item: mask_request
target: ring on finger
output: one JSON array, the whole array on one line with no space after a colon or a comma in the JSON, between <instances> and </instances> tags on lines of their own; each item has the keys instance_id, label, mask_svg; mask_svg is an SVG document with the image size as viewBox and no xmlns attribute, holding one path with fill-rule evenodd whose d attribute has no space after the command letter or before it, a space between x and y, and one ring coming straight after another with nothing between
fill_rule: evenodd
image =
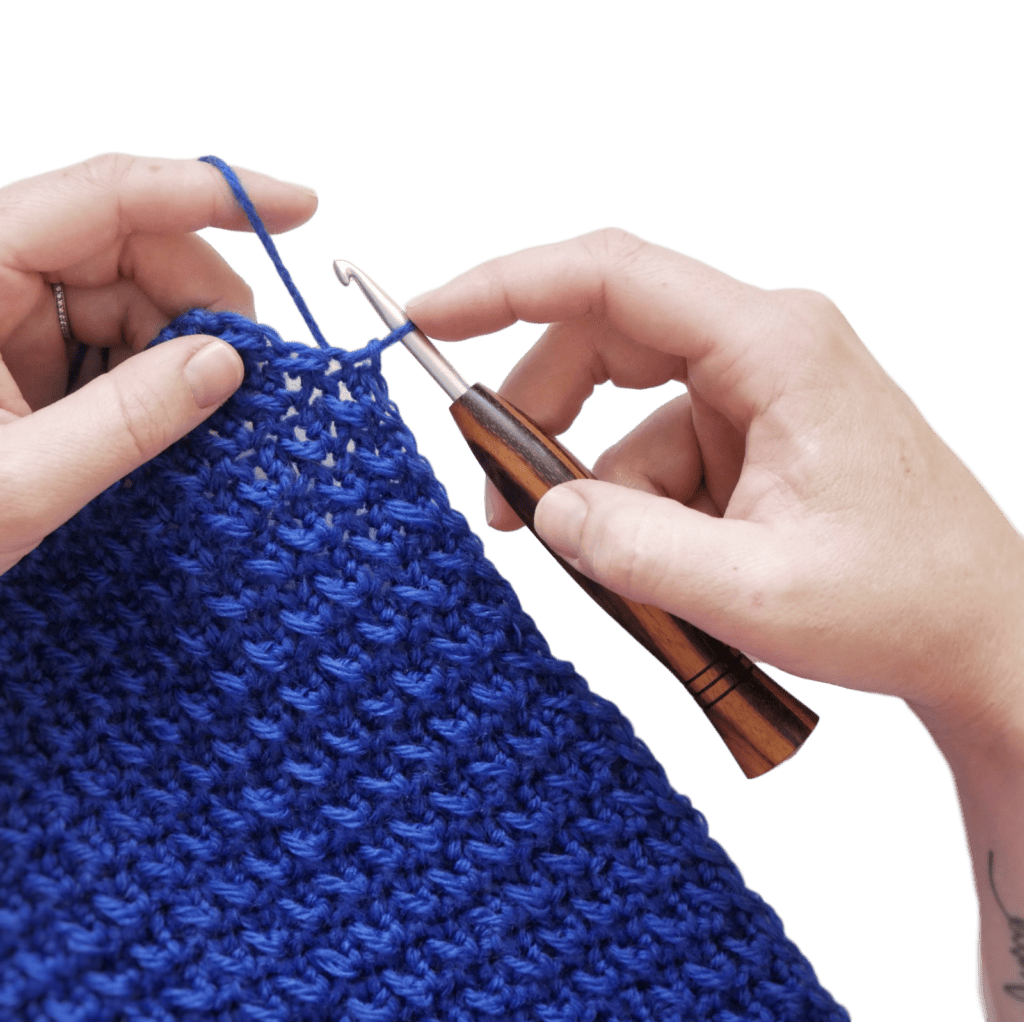
<instances>
[{"instance_id":1,"label":"ring on finger","mask_svg":"<svg viewBox=\"0 0 1024 1022\"><path fill-rule=\"evenodd\" d=\"M66 344L72 344L76 343L71 329L63 283L55 283L51 285L56 303L58 320L63 338Z\"/></svg>"}]
</instances>

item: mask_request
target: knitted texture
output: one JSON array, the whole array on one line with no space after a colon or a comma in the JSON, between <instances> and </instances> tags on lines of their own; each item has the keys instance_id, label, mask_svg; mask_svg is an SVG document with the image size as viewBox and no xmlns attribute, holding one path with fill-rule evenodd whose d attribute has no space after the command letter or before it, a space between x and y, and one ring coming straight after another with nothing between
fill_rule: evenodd
<instances>
[{"instance_id":1,"label":"knitted texture","mask_svg":"<svg viewBox=\"0 0 1024 1022\"><path fill-rule=\"evenodd\" d=\"M501 1020L846 1021L770 909L754 894L617 710L590 691L568 663L555 659L422 458L387 394L376 346L351 354L296 345L238 316L195 311L164 333L215 333L236 346L246 363L246 383L207 423L92 502L0 581L0 1019L94 1020Z\"/></svg>"}]
</instances>

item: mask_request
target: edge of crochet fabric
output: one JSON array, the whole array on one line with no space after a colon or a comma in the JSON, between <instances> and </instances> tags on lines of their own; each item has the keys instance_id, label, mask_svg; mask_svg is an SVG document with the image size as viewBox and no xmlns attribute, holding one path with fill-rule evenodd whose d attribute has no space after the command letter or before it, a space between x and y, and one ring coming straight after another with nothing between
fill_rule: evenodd
<instances>
[{"instance_id":1,"label":"edge of crochet fabric","mask_svg":"<svg viewBox=\"0 0 1024 1022\"><path fill-rule=\"evenodd\" d=\"M387 395L376 347L349 354L298 346L238 316L193 311L162 334L215 333L238 347L248 368L242 389L202 427L92 502L0 581L0 1018L78 1021L98 1019L399 1020L761 1020L847 1020L766 904L745 887L739 873L615 707L591 692L569 664L556 659L447 497Z\"/></svg>"}]
</instances>

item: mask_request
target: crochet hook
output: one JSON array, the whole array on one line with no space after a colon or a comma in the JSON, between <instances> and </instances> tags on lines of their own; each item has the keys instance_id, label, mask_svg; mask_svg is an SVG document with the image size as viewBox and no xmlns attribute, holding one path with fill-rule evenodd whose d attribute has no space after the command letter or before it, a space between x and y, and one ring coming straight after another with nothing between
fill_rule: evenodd
<instances>
[{"instance_id":1,"label":"crochet hook","mask_svg":"<svg viewBox=\"0 0 1024 1022\"><path fill-rule=\"evenodd\" d=\"M791 756L802 745L818 721L817 715L775 682L743 654L664 610L623 598L580 573L552 552L564 569L608 613L677 677L707 716L748 778L759 776ZM401 341L452 400L450 411L470 448L492 482L532 532L535 505L549 488L565 481L594 477L576 458L523 413L481 384L468 385L422 332L413 326ZM354 281L391 331L411 325L406 313L365 274L347 261L334 261L335 272L344 286Z\"/></svg>"}]
</instances>

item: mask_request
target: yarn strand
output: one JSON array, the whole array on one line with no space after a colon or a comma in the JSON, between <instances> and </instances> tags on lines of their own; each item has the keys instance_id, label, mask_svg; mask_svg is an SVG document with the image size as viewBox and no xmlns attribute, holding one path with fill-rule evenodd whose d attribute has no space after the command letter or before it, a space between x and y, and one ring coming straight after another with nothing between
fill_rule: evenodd
<instances>
[{"instance_id":1,"label":"yarn strand","mask_svg":"<svg viewBox=\"0 0 1024 1022\"><path fill-rule=\"evenodd\" d=\"M0 578L0 1018L58 1022L849 1022L768 906L754 893L620 712L555 656L448 497L389 398L378 355L402 330L356 351L286 342L272 329L234 313L195 309L171 323L156 341L184 335L218 335L238 351L247 371L239 389L194 431L97 497Z\"/></svg>"},{"instance_id":2,"label":"yarn strand","mask_svg":"<svg viewBox=\"0 0 1024 1022\"><path fill-rule=\"evenodd\" d=\"M207 155L198 159L219 170L227 182L234 196L264 248L318 345L324 349L336 349L326 339L315 320L305 300L284 264L272 239L247 192L231 166L217 156ZM407 322L389 333L385 338L372 341L358 354L377 359L382 351L411 332L416 326L411 322Z\"/></svg>"},{"instance_id":3,"label":"yarn strand","mask_svg":"<svg viewBox=\"0 0 1024 1022\"><path fill-rule=\"evenodd\" d=\"M283 262L273 241L254 205L233 169L224 160L212 155L200 157L200 161L212 165L221 172L231 189L236 200L248 219L254 231L264 247L274 266L318 345L326 349L332 347L324 336Z\"/></svg>"}]
</instances>

